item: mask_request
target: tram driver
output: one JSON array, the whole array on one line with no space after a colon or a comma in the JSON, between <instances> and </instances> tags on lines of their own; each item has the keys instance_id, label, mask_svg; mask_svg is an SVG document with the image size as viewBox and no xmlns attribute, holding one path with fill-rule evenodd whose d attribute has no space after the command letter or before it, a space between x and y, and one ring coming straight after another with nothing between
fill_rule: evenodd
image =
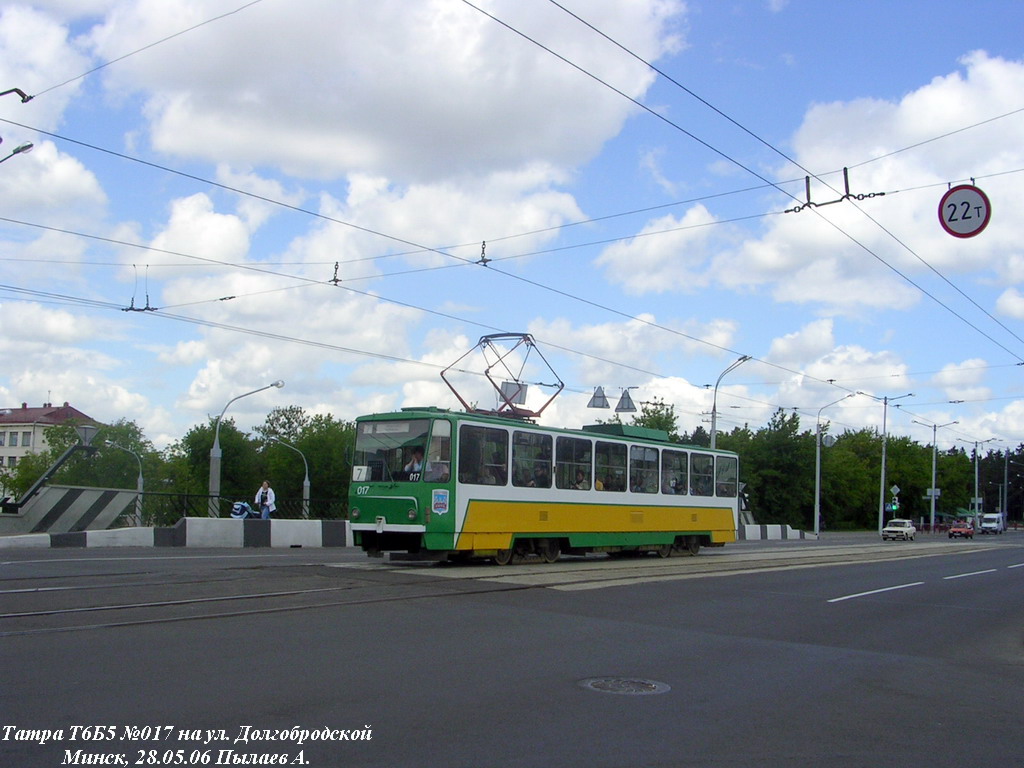
<instances>
[{"instance_id":1,"label":"tram driver","mask_svg":"<svg viewBox=\"0 0 1024 768\"><path fill-rule=\"evenodd\" d=\"M403 471L409 473L417 473L421 471L423 467L424 449L420 446L414 446L411 451L412 455L410 461L403 466Z\"/></svg>"}]
</instances>

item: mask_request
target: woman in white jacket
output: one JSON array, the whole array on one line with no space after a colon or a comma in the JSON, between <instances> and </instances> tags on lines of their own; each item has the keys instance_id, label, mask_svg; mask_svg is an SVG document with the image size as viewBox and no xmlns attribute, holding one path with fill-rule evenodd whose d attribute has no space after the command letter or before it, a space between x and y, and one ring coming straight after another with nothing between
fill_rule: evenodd
<instances>
[{"instance_id":1,"label":"woman in white jacket","mask_svg":"<svg viewBox=\"0 0 1024 768\"><path fill-rule=\"evenodd\" d=\"M255 505L260 511L260 515L262 519L269 519L272 512L276 511L275 494L268 481L264 480L255 497Z\"/></svg>"}]
</instances>

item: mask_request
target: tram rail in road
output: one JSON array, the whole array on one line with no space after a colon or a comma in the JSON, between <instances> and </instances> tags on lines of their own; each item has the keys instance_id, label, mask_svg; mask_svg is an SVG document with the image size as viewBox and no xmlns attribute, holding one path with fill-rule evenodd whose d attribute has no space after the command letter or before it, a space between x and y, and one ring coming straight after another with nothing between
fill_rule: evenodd
<instances>
[{"instance_id":1,"label":"tram rail in road","mask_svg":"<svg viewBox=\"0 0 1024 768\"><path fill-rule=\"evenodd\" d=\"M822 546L773 547L705 549L696 557L677 556L665 559L646 557L613 560L603 556L569 557L552 564L529 561L501 568L490 563L477 565L429 565L369 560L365 563L338 563L334 568L373 568L427 573L431 576L454 579L471 579L495 583L569 591L597 589L642 583L734 575L762 571L823 567L914 558L967 554L994 548L999 544L964 547L961 542L917 542L881 544L875 541L868 543Z\"/></svg>"},{"instance_id":2,"label":"tram rail in road","mask_svg":"<svg viewBox=\"0 0 1024 768\"><path fill-rule=\"evenodd\" d=\"M366 558L358 551L321 550L252 551L244 555L217 551L171 554L109 549L84 554L50 550L0 562L5 588L0 591L5 609L0 615L0 637L300 611L314 611L334 607L519 590L581 591L659 582L979 553L988 550L1020 547L1013 536L989 543L929 541L883 544L864 535L843 542L766 542L703 550L698 556L611 558L600 555L569 557L552 564L530 561L504 567L488 563L454 565L398 563ZM978 569L965 561L962 573L968 575Z\"/></svg>"}]
</instances>

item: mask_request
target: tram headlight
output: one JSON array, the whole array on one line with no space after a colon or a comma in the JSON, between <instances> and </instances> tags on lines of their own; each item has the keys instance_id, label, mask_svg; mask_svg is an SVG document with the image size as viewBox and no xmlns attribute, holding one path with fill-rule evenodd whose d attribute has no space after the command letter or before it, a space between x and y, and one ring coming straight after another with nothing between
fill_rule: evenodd
<instances>
[{"instance_id":1,"label":"tram headlight","mask_svg":"<svg viewBox=\"0 0 1024 768\"><path fill-rule=\"evenodd\" d=\"M417 512L416 509L409 509L407 514L409 519L411 520L415 520L417 516Z\"/></svg>"},{"instance_id":2,"label":"tram headlight","mask_svg":"<svg viewBox=\"0 0 1024 768\"><path fill-rule=\"evenodd\" d=\"M349 514L350 519L358 519L360 515L360 510L357 508L353 508L350 512L350 516Z\"/></svg>"}]
</instances>

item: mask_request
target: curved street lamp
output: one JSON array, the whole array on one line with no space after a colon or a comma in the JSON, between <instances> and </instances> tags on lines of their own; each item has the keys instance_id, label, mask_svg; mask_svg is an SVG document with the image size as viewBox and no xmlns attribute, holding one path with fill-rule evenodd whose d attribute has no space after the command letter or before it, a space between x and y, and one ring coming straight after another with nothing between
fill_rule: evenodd
<instances>
[{"instance_id":1,"label":"curved street lamp","mask_svg":"<svg viewBox=\"0 0 1024 768\"><path fill-rule=\"evenodd\" d=\"M22 103L26 103L35 97L28 94L21 89L16 87L0 92L0 97L15 93L21 98Z\"/></svg>"},{"instance_id":2,"label":"curved street lamp","mask_svg":"<svg viewBox=\"0 0 1024 768\"><path fill-rule=\"evenodd\" d=\"M209 492L208 517L219 517L219 505L221 470L221 461L222 453L219 442L219 432L220 424L225 412L232 403L242 398L252 395L270 388L280 388L284 386L284 380L278 380L268 385L232 398L226 405L216 420L214 441L210 453Z\"/></svg>"},{"instance_id":3,"label":"curved street lamp","mask_svg":"<svg viewBox=\"0 0 1024 768\"><path fill-rule=\"evenodd\" d=\"M5 161L16 155L30 152L34 146L31 142L24 142L13 149L9 154L0 159L0 163Z\"/></svg>"},{"instance_id":4,"label":"curved street lamp","mask_svg":"<svg viewBox=\"0 0 1024 768\"><path fill-rule=\"evenodd\" d=\"M717 438L717 393L719 384L724 376L745 362L751 359L751 355L743 355L726 368L719 376L714 386L713 399L713 405L712 409L710 446L712 449L716 448Z\"/></svg>"},{"instance_id":5,"label":"curved street lamp","mask_svg":"<svg viewBox=\"0 0 1024 768\"><path fill-rule=\"evenodd\" d=\"M973 441L974 445L974 455L973 459L974 469L974 497L972 500L971 508L972 512L975 517L981 513L982 506L979 494L979 479L978 450L980 446L990 442L997 441L996 436L982 441Z\"/></svg>"},{"instance_id":6,"label":"curved street lamp","mask_svg":"<svg viewBox=\"0 0 1024 768\"><path fill-rule=\"evenodd\" d=\"M144 483L142 461L140 456L132 450L118 444L108 441L106 445L132 454L136 459L138 463L139 473L137 479L137 494L135 504L135 508L136 524L141 527L143 522L142 513L142 500L144 492Z\"/></svg>"},{"instance_id":7,"label":"curved street lamp","mask_svg":"<svg viewBox=\"0 0 1024 768\"><path fill-rule=\"evenodd\" d=\"M296 447L276 437L270 437L271 440L291 449L300 455L303 461L305 469L305 474L302 493L303 503L302 507L304 520L309 518L310 492L310 484L308 463L303 452Z\"/></svg>"}]
</instances>

